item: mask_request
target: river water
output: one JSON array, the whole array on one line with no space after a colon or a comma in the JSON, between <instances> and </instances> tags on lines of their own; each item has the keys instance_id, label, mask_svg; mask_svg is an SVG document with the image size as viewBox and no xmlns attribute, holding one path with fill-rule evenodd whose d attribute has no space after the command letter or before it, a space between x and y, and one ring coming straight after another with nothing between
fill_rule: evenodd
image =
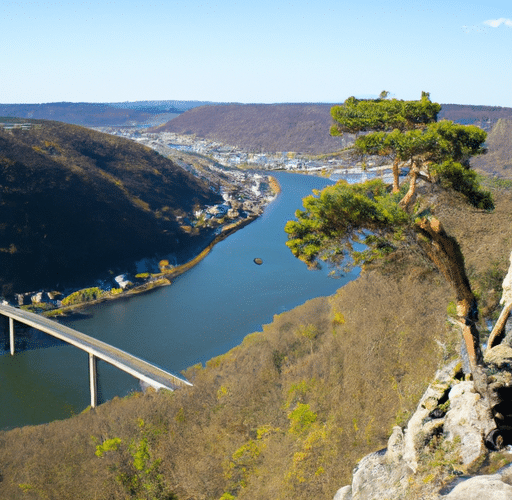
<instances>
[{"instance_id":1,"label":"river water","mask_svg":"<svg viewBox=\"0 0 512 500\"><path fill-rule=\"evenodd\" d=\"M103 303L88 309L89 317L65 322L70 326L176 373L196 363L203 363L239 344L245 335L261 329L262 325L271 321L274 315L290 309L314 297L332 294L354 276L355 272L342 278L328 277L329 270L309 271L305 265L293 256L285 244L287 238L283 229L286 221L294 217L295 210L302 207L301 199L315 189L320 189L329 183L327 179L296 174L276 173L282 191L260 218L216 245L207 257L188 272L176 279L172 285L139 296ZM56 342L49 346L42 338L42 347L0 356L0 429L66 418L83 410L90 403L87 354L74 347ZM99 360L98 365L100 397L105 400L141 389L137 380ZM255 265L254 258L262 258L263 265Z\"/></svg>"}]
</instances>

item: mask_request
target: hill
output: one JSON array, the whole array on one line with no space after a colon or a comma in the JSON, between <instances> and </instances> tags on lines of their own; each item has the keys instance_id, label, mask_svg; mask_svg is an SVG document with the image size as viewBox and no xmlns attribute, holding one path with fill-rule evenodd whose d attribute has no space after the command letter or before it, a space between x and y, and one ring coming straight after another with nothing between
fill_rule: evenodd
<instances>
[{"instance_id":1,"label":"hill","mask_svg":"<svg viewBox=\"0 0 512 500\"><path fill-rule=\"evenodd\" d=\"M214 204L221 199L205 184L151 149L130 141L73 125L47 121L30 121L30 129L0 130L0 268L0 294L7 295L45 286L81 281L139 258L172 253L179 255L188 252L210 235L204 232L194 236L182 231L175 216L191 213L195 205Z\"/></svg>"},{"instance_id":2,"label":"hill","mask_svg":"<svg viewBox=\"0 0 512 500\"><path fill-rule=\"evenodd\" d=\"M193 135L237 147L250 152L270 152L293 151L314 155L334 152L340 150L343 144L340 139L332 137L327 133L332 123L330 112L332 104L306 104L241 104L209 105L191 109L163 125L150 129L156 132L170 132L186 135ZM489 129L502 117L512 117L512 108L506 108L447 104L442 107L439 119L447 119L466 124L474 124Z\"/></svg>"},{"instance_id":3,"label":"hill","mask_svg":"<svg viewBox=\"0 0 512 500\"><path fill-rule=\"evenodd\" d=\"M202 366L191 367L185 374L195 385L188 390L140 394L114 400L64 421L0 433L1 475L0 496L4 498L91 498L288 499L332 499L338 488L349 481L353 467L364 454L384 447L394 424L404 425L440 362L456 355L459 338L445 321L451 295L443 279L416 254L410 254L367 272L329 298L318 298L278 316L260 332L247 336L240 346ZM456 197L443 209L447 230L460 241L470 273L470 277L484 304L492 304L508 264L512 229L509 223L512 200L511 191L495 189L496 210L490 213L469 209ZM432 472L445 465L431 462Z\"/></svg>"},{"instance_id":4,"label":"hill","mask_svg":"<svg viewBox=\"0 0 512 500\"><path fill-rule=\"evenodd\" d=\"M508 118L512 118L512 108L493 106L461 105L455 104L443 104L438 119L444 119L451 120L458 123L468 125L476 125L487 131L491 130L499 119Z\"/></svg>"},{"instance_id":5,"label":"hill","mask_svg":"<svg viewBox=\"0 0 512 500\"><path fill-rule=\"evenodd\" d=\"M331 124L330 104L230 104L228 105L214 105L195 108L184 113L164 125L151 129L156 132L169 132L194 135L237 147L252 152L270 152L293 151L314 154L334 152L340 148L340 139L331 137L327 132Z\"/></svg>"},{"instance_id":6,"label":"hill","mask_svg":"<svg viewBox=\"0 0 512 500\"><path fill-rule=\"evenodd\" d=\"M496 123L488 134L486 142L488 150L487 154L472 160L472 163L476 168L501 177L512 178L512 119L508 119L500 118Z\"/></svg>"},{"instance_id":7,"label":"hill","mask_svg":"<svg viewBox=\"0 0 512 500\"><path fill-rule=\"evenodd\" d=\"M0 104L0 116L54 120L91 127L143 127L164 125L158 130L186 134L191 134L254 152L269 152L294 151L309 154L321 154L340 150L340 141L329 136L327 132L331 124L330 109L332 104L299 103L295 104L257 104L215 103L204 101L161 100L111 103L73 103L67 102L32 104ZM502 107L444 104L439 117L465 124L475 124L489 131L500 118L512 118L512 109Z\"/></svg>"},{"instance_id":8,"label":"hill","mask_svg":"<svg viewBox=\"0 0 512 500\"><path fill-rule=\"evenodd\" d=\"M90 127L119 126L146 126L164 123L183 112L196 106L208 104L207 102L191 101L172 101L145 101L114 103L76 103L66 102L31 104L0 104L0 116L24 118L53 120Z\"/></svg>"}]
</instances>

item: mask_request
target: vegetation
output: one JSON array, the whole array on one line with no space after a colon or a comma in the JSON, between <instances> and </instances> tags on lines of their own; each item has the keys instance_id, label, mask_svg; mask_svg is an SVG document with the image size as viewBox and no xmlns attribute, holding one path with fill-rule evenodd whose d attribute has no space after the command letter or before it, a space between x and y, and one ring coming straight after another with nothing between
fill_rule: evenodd
<instances>
[{"instance_id":1,"label":"vegetation","mask_svg":"<svg viewBox=\"0 0 512 500\"><path fill-rule=\"evenodd\" d=\"M136 393L124 399L117 398L68 420L0 432L0 497L14 499L65 498L82 499L144 498L247 499L331 499L339 487L348 483L353 468L362 456L385 446L393 424L406 422L440 362L457 355L458 336L446 325L446 313L450 298L449 287L413 240L410 245L400 231L388 240L397 248L368 264L365 273L330 297L315 299L291 311L275 316L272 323L245 338L240 346L206 363L189 368L184 375L195 384L189 390ZM471 288L480 296L504 276L512 243L512 197L509 185L490 180L487 186L493 193L495 208L492 212L468 205L464 195L434 184L430 186L437 199L435 214L462 248ZM453 470L456 459L440 439L425 457L435 469ZM488 311L492 312L494 296L488 293ZM496 456L492 466L507 462Z\"/></svg>"},{"instance_id":2,"label":"vegetation","mask_svg":"<svg viewBox=\"0 0 512 500\"><path fill-rule=\"evenodd\" d=\"M66 306L88 302L99 299L104 293L100 288L96 287L92 287L76 291L69 295L62 300L62 305Z\"/></svg>"},{"instance_id":3,"label":"vegetation","mask_svg":"<svg viewBox=\"0 0 512 500\"><path fill-rule=\"evenodd\" d=\"M275 104L271 105L253 104L230 104L205 106L192 109L163 125L152 130L158 132L172 132L180 134L191 134L245 149L252 152L269 152L296 151L312 154L333 152L339 149L339 142L324 133L330 122L329 105L323 104Z\"/></svg>"},{"instance_id":4,"label":"vegetation","mask_svg":"<svg viewBox=\"0 0 512 500\"><path fill-rule=\"evenodd\" d=\"M330 113L331 104L275 104L269 105L257 104L227 104L197 107L184 113L165 124L152 130L157 131L165 131L205 138L256 152L273 152L294 151L312 155L333 153L340 150L340 141L324 132L330 128L332 120ZM448 105L443 105L437 117L463 124L475 124L489 130L499 118L512 119L512 109L483 106ZM344 143L350 143L352 139L351 134Z\"/></svg>"},{"instance_id":5,"label":"vegetation","mask_svg":"<svg viewBox=\"0 0 512 500\"><path fill-rule=\"evenodd\" d=\"M127 126L132 127L134 123L145 124L154 120L158 123L159 115L163 113L179 113L183 111L174 108L170 101L166 107L163 103L159 106L154 104L141 102L132 107L128 105L120 106L113 103L81 103L61 102L59 103L25 104L0 104L0 115L7 118L0 118L0 122L14 123L15 118L10 117L59 120L63 122L85 126Z\"/></svg>"},{"instance_id":6,"label":"vegetation","mask_svg":"<svg viewBox=\"0 0 512 500\"><path fill-rule=\"evenodd\" d=\"M474 162L475 167L501 178L511 177L512 173L512 152L510 146L512 139L512 121L509 117L508 119L499 119L488 135L486 145L489 150L485 157L479 158Z\"/></svg>"},{"instance_id":7,"label":"vegetation","mask_svg":"<svg viewBox=\"0 0 512 500\"><path fill-rule=\"evenodd\" d=\"M469 125L469 124L476 125L487 131L491 130L500 119L508 119L512 118L512 109L510 108L495 106L480 106L470 105L448 104L443 104L439 116L440 119L445 119L452 120L458 123Z\"/></svg>"},{"instance_id":8,"label":"vegetation","mask_svg":"<svg viewBox=\"0 0 512 500\"><path fill-rule=\"evenodd\" d=\"M186 258L212 236L208 229L193 235L184 232L174 217L158 217L166 208L191 214L195 205L215 204L221 200L208 186L159 154L132 141L61 123L40 121L41 127L28 130L0 131L0 264L3 270L0 279L0 295L9 296L14 293L46 287L79 285L111 270L126 269L137 259L174 253L180 258Z\"/></svg>"},{"instance_id":9,"label":"vegetation","mask_svg":"<svg viewBox=\"0 0 512 500\"><path fill-rule=\"evenodd\" d=\"M189 368L184 375L195 385L187 390L150 392L112 401L67 420L0 433L1 472L0 497L12 499L66 498L83 499L134 498L116 477L122 470L131 476L138 474L132 453L147 436L150 466L160 459L156 472L166 493L172 492L179 498L220 498L331 499L342 485L348 484L352 469L363 455L385 446L393 424L406 422L441 361L457 355L458 333L446 325L446 310L451 299L449 288L433 266L418 253L402 251L368 266L368 271L330 297L317 299L275 317L273 322L245 339L240 346L206 364ZM472 287L479 291L495 278L487 279L489 271L505 276L512 239L511 215L512 192L492 185L496 209L491 212L469 207L460 193L441 191L439 212L447 231L457 239L464 254ZM115 438L122 440L117 450L107 451L101 459L95 453L98 445ZM317 333L313 339L301 333L307 330Z\"/></svg>"},{"instance_id":10,"label":"vegetation","mask_svg":"<svg viewBox=\"0 0 512 500\"><path fill-rule=\"evenodd\" d=\"M486 133L477 127L460 125L445 120L436 122L441 106L430 101L428 93L423 92L420 101L401 101L394 99L357 100L351 96L343 105L331 108L335 124L330 130L334 136L348 132L359 134L352 148L356 155L376 155L389 157L393 164L393 186L388 186L379 179L352 186L342 181L304 199L304 210L296 212L297 221L289 221L285 229L289 236L288 246L296 256L312 264L318 257L336 264L340 263L368 265L376 259L413 246L441 272L456 294L458 319L461 323L472 370L475 378L483 362L479 339L477 301L467 276L462 253L456 239L448 235L436 213L441 189L459 191L473 207L490 210L494 207L490 192L481 189L469 162L471 157L483 153ZM400 172L404 167L408 168L406 181L401 183ZM355 243L365 243L364 251L354 248Z\"/></svg>"}]
</instances>

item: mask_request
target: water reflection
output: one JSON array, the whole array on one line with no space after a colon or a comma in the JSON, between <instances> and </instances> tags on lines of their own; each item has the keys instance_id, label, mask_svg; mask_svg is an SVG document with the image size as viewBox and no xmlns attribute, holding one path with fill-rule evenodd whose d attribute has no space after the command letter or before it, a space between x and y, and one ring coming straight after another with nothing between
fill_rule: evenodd
<instances>
[{"instance_id":1,"label":"water reflection","mask_svg":"<svg viewBox=\"0 0 512 500\"><path fill-rule=\"evenodd\" d=\"M34 328L15 321L14 328L15 352L22 352L37 349L41 349L58 346L66 345L66 343L52 336ZM10 354L9 318L2 316L0 318L0 355Z\"/></svg>"}]
</instances>

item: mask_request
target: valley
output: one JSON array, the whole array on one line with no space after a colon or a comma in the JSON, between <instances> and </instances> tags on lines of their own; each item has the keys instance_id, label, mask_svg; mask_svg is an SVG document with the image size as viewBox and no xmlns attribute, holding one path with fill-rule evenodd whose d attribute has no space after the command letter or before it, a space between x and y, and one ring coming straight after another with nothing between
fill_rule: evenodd
<instances>
[{"instance_id":1,"label":"valley","mask_svg":"<svg viewBox=\"0 0 512 500\"><path fill-rule=\"evenodd\" d=\"M253 210L245 201L253 197L255 221L218 243L201 262L174 280L173 286L125 300L96 303L81 319L69 318L75 327L97 337L113 335L110 342L173 370L181 370L195 386L186 391L141 393L133 380L126 381L101 366L105 403L93 410L85 410L78 381L87 365L57 345L34 345L4 363L7 394L15 419L33 418L35 422L62 418L63 413L74 414L73 418L0 433L0 447L6 464L0 491L5 494L83 498L82 483L93 478L90 494L122 497L123 490L113 471L120 466L132 471L131 444L147 443L148 461L163 478L162 488L180 498L332 498L341 485L350 483L352 468L363 455L386 446L392 426L404 427L439 365L459 357L460 340L452 294L443 278L422 253L407 248L366 266L358 280L325 266L312 272L286 249L283 221L290 220L304 195L328 183L327 176L373 177L390 164L387 158L356 158L337 151L319 154L288 148L283 152L255 150L249 142L237 143L192 133L118 127L105 130L115 145L140 143L136 149L171 162L180 172L191 173L215 200L172 213L181 233L192 235L195 228L211 239L227 222L223 217ZM446 231L460 243L472 288L478 296L481 314L478 326L485 341L488 324L497 312L502 277L506 272L512 237L509 223L512 202L507 153L510 122L497 120L489 135L489 163L479 157L479 182L494 195L494 211L469 207L459 194L434 189L427 194L437 197L436 215L442 218ZM432 488L452 478L453 465L425 463L413 487ZM171 271L177 262L165 256L136 260L153 272ZM51 400L61 413L34 416L28 397ZM261 187L276 185L266 176L273 175L283 189L271 202ZM115 176L109 186L118 179L132 197L133 181ZM289 205L276 222L268 225L290 194ZM159 209L142 194L138 196L155 216ZM55 156L55 147L41 141L34 145ZM96 452L114 441L120 444L100 457ZM507 453L489 455L489 460L511 461ZM432 440L433 453L440 453L445 442ZM28 378L15 384L21 368Z\"/></svg>"}]
</instances>

